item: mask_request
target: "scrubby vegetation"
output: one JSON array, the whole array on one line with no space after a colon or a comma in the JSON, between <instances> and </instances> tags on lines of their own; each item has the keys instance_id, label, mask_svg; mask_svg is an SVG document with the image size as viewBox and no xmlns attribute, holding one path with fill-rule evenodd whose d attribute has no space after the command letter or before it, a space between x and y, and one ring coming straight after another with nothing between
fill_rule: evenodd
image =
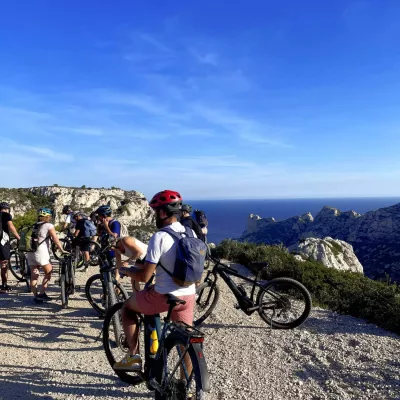
<instances>
[{"instance_id":1,"label":"scrubby vegetation","mask_svg":"<svg viewBox=\"0 0 400 400\"><path fill-rule=\"evenodd\" d=\"M31 226L36 223L38 219L38 215L36 209L32 209L28 211L23 215L18 216L13 219L14 226L16 227L17 231L20 231L22 227Z\"/></svg>"},{"instance_id":2,"label":"scrubby vegetation","mask_svg":"<svg viewBox=\"0 0 400 400\"><path fill-rule=\"evenodd\" d=\"M400 288L396 283L377 281L372 280L358 273L340 271L332 268L328 268L318 262L310 260L304 261L299 261L282 246L257 245L250 243L243 243L231 240L225 240L212 251L216 256L240 263L250 268L263 279L270 279L283 276L293 278L303 283L312 295L314 304L340 313L349 314L355 317L363 318L384 328L400 334ZM269 262L269 267L260 271L252 269L251 262Z\"/></svg>"}]
</instances>

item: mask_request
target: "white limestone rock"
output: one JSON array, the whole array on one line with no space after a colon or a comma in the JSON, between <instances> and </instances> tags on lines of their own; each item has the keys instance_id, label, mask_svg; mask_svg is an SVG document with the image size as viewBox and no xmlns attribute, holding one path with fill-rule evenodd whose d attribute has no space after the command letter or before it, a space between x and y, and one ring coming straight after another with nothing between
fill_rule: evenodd
<instances>
[{"instance_id":1,"label":"white limestone rock","mask_svg":"<svg viewBox=\"0 0 400 400\"><path fill-rule=\"evenodd\" d=\"M333 268L344 271L348 271L360 273L363 273L363 267L359 261L353 250L353 247L348 243L344 241L334 239L330 237L326 237L324 238L311 238L303 239L298 243L289 247L289 251L304 259L311 258L324 264L326 267Z\"/></svg>"}]
</instances>

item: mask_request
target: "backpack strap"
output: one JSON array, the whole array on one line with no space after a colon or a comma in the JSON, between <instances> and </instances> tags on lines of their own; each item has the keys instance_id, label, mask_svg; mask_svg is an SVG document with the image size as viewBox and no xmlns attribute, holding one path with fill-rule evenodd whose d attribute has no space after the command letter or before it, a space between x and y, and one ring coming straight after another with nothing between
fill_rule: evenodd
<instances>
[{"instance_id":1,"label":"backpack strap","mask_svg":"<svg viewBox=\"0 0 400 400\"><path fill-rule=\"evenodd\" d=\"M184 226L185 230L185 232L177 232L168 227L162 229L159 231L165 232L169 234L174 238L179 240L182 238L182 234L186 234L189 237L194 237L193 231L188 227L186 226Z\"/></svg>"},{"instance_id":2,"label":"backpack strap","mask_svg":"<svg viewBox=\"0 0 400 400\"><path fill-rule=\"evenodd\" d=\"M179 240L182 239L182 234L186 234L189 237L194 237L193 231L188 227L185 226L185 232L177 232L168 227L162 229L159 231L165 232L169 234L175 239ZM159 266L171 277L173 277L173 274L164 267L161 263L162 262L158 262L157 266Z\"/></svg>"},{"instance_id":3,"label":"backpack strap","mask_svg":"<svg viewBox=\"0 0 400 400\"><path fill-rule=\"evenodd\" d=\"M50 238L50 235L48 235L48 236L39 243L38 243L37 247L38 247L42 244L48 239ZM38 222L34 224L34 226L39 225L43 225L44 223L45 222L38 223ZM39 233L40 228L39 226L38 231Z\"/></svg>"}]
</instances>

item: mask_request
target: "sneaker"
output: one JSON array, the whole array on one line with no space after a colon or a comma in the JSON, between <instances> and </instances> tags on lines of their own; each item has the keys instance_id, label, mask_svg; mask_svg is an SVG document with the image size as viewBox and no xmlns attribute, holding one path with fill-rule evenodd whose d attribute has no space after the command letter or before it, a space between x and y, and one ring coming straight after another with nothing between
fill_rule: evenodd
<instances>
[{"instance_id":1,"label":"sneaker","mask_svg":"<svg viewBox=\"0 0 400 400\"><path fill-rule=\"evenodd\" d=\"M134 355L131 355L127 354L121 361L114 363L113 368L114 370L131 371L141 371L142 369L142 359L140 355L138 354Z\"/></svg>"},{"instance_id":2,"label":"sneaker","mask_svg":"<svg viewBox=\"0 0 400 400\"><path fill-rule=\"evenodd\" d=\"M34 297L33 301L36 303L41 304L39 303L43 303L43 300L39 298L38 297L37 295L36 297Z\"/></svg>"},{"instance_id":3,"label":"sneaker","mask_svg":"<svg viewBox=\"0 0 400 400\"><path fill-rule=\"evenodd\" d=\"M54 299L50 297L45 293L41 294L39 294L38 293L37 298L43 301L51 301Z\"/></svg>"}]
</instances>

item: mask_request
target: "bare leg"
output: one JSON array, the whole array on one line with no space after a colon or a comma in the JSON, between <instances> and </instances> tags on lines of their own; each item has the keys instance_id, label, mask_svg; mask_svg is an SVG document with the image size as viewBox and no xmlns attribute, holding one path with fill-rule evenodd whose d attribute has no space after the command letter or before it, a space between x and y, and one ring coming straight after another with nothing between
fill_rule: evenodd
<instances>
[{"instance_id":1,"label":"bare leg","mask_svg":"<svg viewBox=\"0 0 400 400\"><path fill-rule=\"evenodd\" d=\"M39 272L39 266L35 265L36 266L31 266L31 290L34 296L36 297L37 295L37 284L39 277L40 273Z\"/></svg>"},{"instance_id":2,"label":"bare leg","mask_svg":"<svg viewBox=\"0 0 400 400\"><path fill-rule=\"evenodd\" d=\"M122 319L124 332L127 339L131 355L138 354L139 352L138 339L138 335L139 331L137 325L137 317L133 313L139 311L136 301L136 293L134 292L132 296L124 303L122 310Z\"/></svg>"},{"instance_id":3,"label":"bare leg","mask_svg":"<svg viewBox=\"0 0 400 400\"><path fill-rule=\"evenodd\" d=\"M83 252L85 263L88 263L90 260L90 255L89 251L83 251Z\"/></svg>"},{"instance_id":4,"label":"bare leg","mask_svg":"<svg viewBox=\"0 0 400 400\"><path fill-rule=\"evenodd\" d=\"M1 280L3 285L5 285L7 283L8 267L8 261L6 260L2 260L4 261L0 261L1 271Z\"/></svg>"},{"instance_id":5,"label":"bare leg","mask_svg":"<svg viewBox=\"0 0 400 400\"><path fill-rule=\"evenodd\" d=\"M48 265L42 266L42 267L45 274L43 279L40 291L40 294L44 294L45 293L48 286L49 280L50 282L52 270L53 268L51 264L46 264Z\"/></svg>"}]
</instances>

